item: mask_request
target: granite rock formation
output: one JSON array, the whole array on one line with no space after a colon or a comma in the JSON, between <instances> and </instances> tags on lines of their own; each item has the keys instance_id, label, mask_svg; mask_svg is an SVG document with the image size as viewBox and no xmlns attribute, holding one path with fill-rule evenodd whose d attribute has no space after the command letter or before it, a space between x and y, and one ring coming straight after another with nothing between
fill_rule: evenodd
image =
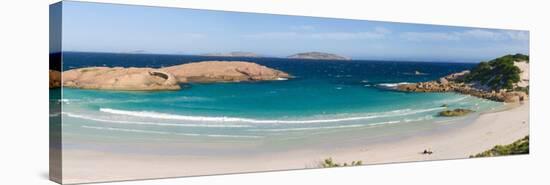
<instances>
[{"instance_id":1,"label":"granite rock formation","mask_svg":"<svg viewBox=\"0 0 550 185\"><path fill-rule=\"evenodd\" d=\"M261 81L280 80L284 80L290 78L291 76L284 72L253 63L247 62L240 62L234 61L230 62L224 61L206 61L202 62L191 63L168 67L159 69L172 74L182 83L204 83L227 82Z\"/></svg>"},{"instance_id":2,"label":"granite rock formation","mask_svg":"<svg viewBox=\"0 0 550 185\"><path fill-rule=\"evenodd\" d=\"M88 89L111 90L143 91L168 90L179 90L180 88L177 80L172 74L152 68L128 68L116 67L112 68L108 67L91 67L85 68L75 69L63 72L63 86L66 87Z\"/></svg>"}]
</instances>

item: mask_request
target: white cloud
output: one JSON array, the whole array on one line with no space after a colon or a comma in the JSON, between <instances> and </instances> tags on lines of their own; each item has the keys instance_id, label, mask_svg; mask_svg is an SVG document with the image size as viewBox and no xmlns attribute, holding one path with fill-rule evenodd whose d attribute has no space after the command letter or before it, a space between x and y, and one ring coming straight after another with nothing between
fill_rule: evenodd
<instances>
[{"instance_id":1,"label":"white cloud","mask_svg":"<svg viewBox=\"0 0 550 185\"><path fill-rule=\"evenodd\" d=\"M318 33L307 35L305 36L312 39L318 39L325 40L323 39L332 40L345 40L366 39L379 39L384 37L385 35L384 33L374 32L331 32L327 33Z\"/></svg>"},{"instance_id":2,"label":"white cloud","mask_svg":"<svg viewBox=\"0 0 550 185\"><path fill-rule=\"evenodd\" d=\"M390 34L391 32L392 31L388 29L383 27L375 27L374 31L378 33L386 34Z\"/></svg>"},{"instance_id":3,"label":"white cloud","mask_svg":"<svg viewBox=\"0 0 550 185\"><path fill-rule=\"evenodd\" d=\"M459 32L404 32L400 34L400 37L406 40L413 41L448 41L471 40L491 40L495 41L500 40L529 40L528 32L524 31L498 31L478 29L472 29Z\"/></svg>"},{"instance_id":4,"label":"white cloud","mask_svg":"<svg viewBox=\"0 0 550 185\"><path fill-rule=\"evenodd\" d=\"M478 39L497 40L501 40L506 39L505 35L503 33L499 32L491 31L487 30L475 29L471 29L473 30L468 30L461 32L455 32L455 34L459 36L461 38L471 38Z\"/></svg>"},{"instance_id":5,"label":"white cloud","mask_svg":"<svg viewBox=\"0 0 550 185\"><path fill-rule=\"evenodd\" d=\"M460 40L460 39L457 35L448 33L438 32L405 32L401 34L400 33L400 37L407 40L414 41L427 41L425 40L434 41L453 41Z\"/></svg>"},{"instance_id":6,"label":"white cloud","mask_svg":"<svg viewBox=\"0 0 550 185\"><path fill-rule=\"evenodd\" d=\"M356 32L299 32L295 31L283 32L269 32L253 34L248 35L244 35L245 38L256 39L303 39L326 40L349 40L372 39L381 39L385 37L392 32L385 28L381 27L377 27L370 31Z\"/></svg>"},{"instance_id":7,"label":"white cloud","mask_svg":"<svg viewBox=\"0 0 550 185\"><path fill-rule=\"evenodd\" d=\"M527 31L506 31L505 34L509 35L507 36L515 40L529 40L529 32Z\"/></svg>"}]
</instances>

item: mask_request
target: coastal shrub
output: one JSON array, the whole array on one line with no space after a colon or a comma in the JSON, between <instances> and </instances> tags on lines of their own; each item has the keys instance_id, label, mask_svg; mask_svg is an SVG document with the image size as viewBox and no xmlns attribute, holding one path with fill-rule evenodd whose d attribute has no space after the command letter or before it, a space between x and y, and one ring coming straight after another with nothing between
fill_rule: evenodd
<instances>
[{"instance_id":1,"label":"coastal shrub","mask_svg":"<svg viewBox=\"0 0 550 185\"><path fill-rule=\"evenodd\" d=\"M350 164L346 163L342 163L344 164L334 162L332 158L327 158L320 163L320 167L327 168L336 167L353 166L359 166L363 164L362 161L352 161Z\"/></svg>"},{"instance_id":2,"label":"coastal shrub","mask_svg":"<svg viewBox=\"0 0 550 185\"><path fill-rule=\"evenodd\" d=\"M525 87L517 87L513 90L517 91L524 92L528 95L529 95L529 86Z\"/></svg>"},{"instance_id":3,"label":"coastal shrub","mask_svg":"<svg viewBox=\"0 0 550 185\"><path fill-rule=\"evenodd\" d=\"M470 158L479 157L488 157L495 156L512 155L525 154L529 154L529 136L525 137L510 144L508 145L498 145L489 150L483 152L475 155L471 155Z\"/></svg>"},{"instance_id":4,"label":"coastal shrub","mask_svg":"<svg viewBox=\"0 0 550 185\"><path fill-rule=\"evenodd\" d=\"M508 55L498 58L492 60L488 62L482 62L477 65L469 74L465 76L464 80L467 82L478 82L482 85L484 85L494 90L498 90L502 89L513 90L514 84L520 81L520 76L521 70L516 66L514 64L515 61L529 61L529 56L521 54L517 54L513 55Z\"/></svg>"}]
</instances>

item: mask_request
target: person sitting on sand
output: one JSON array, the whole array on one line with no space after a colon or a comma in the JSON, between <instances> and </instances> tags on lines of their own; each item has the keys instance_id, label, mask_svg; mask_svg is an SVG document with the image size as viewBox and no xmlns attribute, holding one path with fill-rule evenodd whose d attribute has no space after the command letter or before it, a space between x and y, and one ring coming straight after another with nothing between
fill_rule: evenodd
<instances>
[{"instance_id":1,"label":"person sitting on sand","mask_svg":"<svg viewBox=\"0 0 550 185\"><path fill-rule=\"evenodd\" d=\"M422 154L426 154L431 155L433 152L431 150L425 149L422 153Z\"/></svg>"}]
</instances>

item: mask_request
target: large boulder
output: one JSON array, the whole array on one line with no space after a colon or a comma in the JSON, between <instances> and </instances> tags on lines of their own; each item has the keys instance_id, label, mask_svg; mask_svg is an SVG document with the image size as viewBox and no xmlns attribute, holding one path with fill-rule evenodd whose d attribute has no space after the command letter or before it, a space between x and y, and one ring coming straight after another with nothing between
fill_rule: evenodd
<instances>
[{"instance_id":1,"label":"large boulder","mask_svg":"<svg viewBox=\"0 0 550 185\"><path fill-rule=\"evenodd\" d=\"M466 75L467 75L471 72L469 70L466 70L456 73L451 74L444 77L446 80L453 81L459 81L464 79Z\"/></svg>"},{"instance_id":2,"label":"large boulder","mask_svg":"<svg viewBox=\"0 0 550 185\"><path fill-rule=\"evenodd\" d=\"M203 83L226 82L258 81L283 80L291 77L290 75L284 72L253 63L248 62L232 61L231 62L225 61L205 61L201 62L191 63L162 68L160 70L173 74L179 82L186 83Z\"/></svg>"},{"instance_id":3,"label":"large boulder","mask_svg":"<svg viewBox=\"0 0 550 185\"><path fill-rule=\"evenodd\" d=\"M514 91L515 92L510 92L502 93L502 98L504 102L510 103L514 103L526 101L528 99L528 95L524 92Z\"/></svg>"},{"instance_id":4,"label":"large boulder","mask_svg":"<svg viewBox=\"0 0 550 185\"><path fill-rule=\"evenodd\" d=\"M439 81L439 83L443 85L446 85L450 82L445 78L440 78Z\"/></svg>"},{"instance_id":5,"label":"large boulder","mask_svg":"<svg viewBox=\"0 0 550 185\"><path fill-rule=\"evenodd\" d=\"M66 87L88 89L113 90L142 91L165 90L179 90L180 88L177 80L172 74L162 71L150 68L128 68L116 67L112 68L108 67L91 67L85 68L75 69L63 72L63 86Z\"/></svg>"}]
</instances>

